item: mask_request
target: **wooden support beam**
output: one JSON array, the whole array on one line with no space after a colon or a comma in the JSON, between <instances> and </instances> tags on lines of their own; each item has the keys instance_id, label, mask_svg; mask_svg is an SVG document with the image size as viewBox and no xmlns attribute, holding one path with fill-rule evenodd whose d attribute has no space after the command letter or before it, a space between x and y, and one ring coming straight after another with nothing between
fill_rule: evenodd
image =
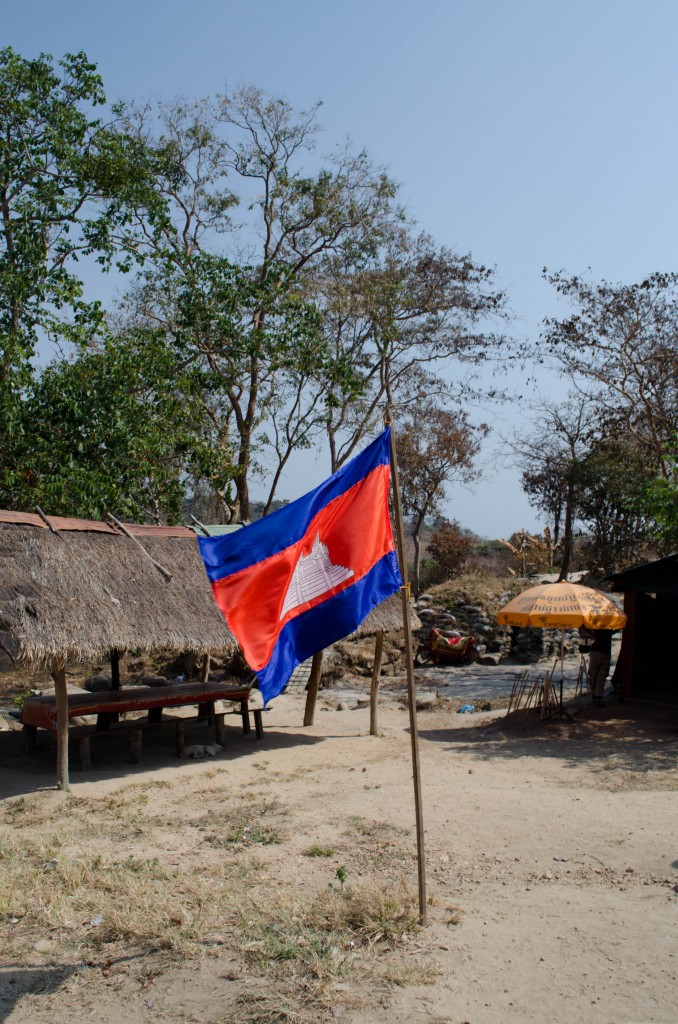
<instances>
[{"instance_id":1,"label":"wooden support beam","mask_svg":"<svg viewBox=\"0 0 678 1024\"><path fill-rule=\"evenodd\" d=\"M374 736L378 735L378 691L383 652L384 631L380 630L376 633L375 648L370 696L370 735Z\"/></svg>"},{"instance_id":2,"label":"wooden support beam","mask_svg":"<svg viewBox=\"0 0 678 1024\"><path fill-rule=\"evenodd\" d=\"M39 506L36 505L35 507L38 514L48 527L50 532L61 538L62 535L60 533L52 524L46 515Z\"/></svg>"},{"instance_id":3,"label":"wooden support beam","mask_svg":"<svg viewBox=\"0 0 678 1024\"><path fill-rule=\"evenodd\" d=\"M633 688L637 645L636 636L639 610L638 594L632 591L624 592L624 611L627 616L627 622L622 634L622 642L619 657L621 662L619 695L621 700L630 700L633 694Z\"/></svg>"},{"instance_id":4,"label":"wooden support beam","mask_svg":"<svg viewBox=\"0 0 678 1024\"><path fill-rule=\"evenodd\" d=\"M68 731L68 696L66 678L65 659L55 659L51 668L51 674L55 684L55 692L57 727L57 788L66 791L70 791L69 770Z\"/></svg>"},{"instance_id":5,"label":"wooden support beam","mask_svg":"<svg viewBox=\"0 0 678 1024\"><path fill-rule=\"evenodd\" d=\"M109 512L106 517L128 538L134 542L168 582L172 581L173 577L171 573L153 558L140 541L115 517Z\"/></svg>"},{"instance_id":6,"label":"wooden support beam","mask_svg":"<svg viewBox=\"0 0 678 1024\"><path fill-rule=\"evenodd\" d=\"M196 518L193 514L189 514L190 518L195 525L200 529L203 535L208 537L210 536L209 532L201 521Z\"/></svg>"},{"instance_id":7,"label":"wooden support beam","mask_svg":"<svg viewBox=\"0 0 678 1024\"><path fill-rule=\"evenodd\" d=\"M205 684L209 681L210 663L210 654L208 651L204 656L203 661L201 666L200 681Z\"/></svg>"},{"instance_id":8,"label":"wooden support beam","mask_svg":"<svg viewBox=\"0 0 678 1024\"><path fill-rule=\"evenodd\" d=\"M112 690L119 691L121 687L120 670L120 655L118 650L112 650L110 654Z\"/></svg>"},{"instance_id":9,"label":"wooden support beam","mask_svg":"<svg viewBox=\"0 0 678 1024\"><path fill-rule=\"evenodd\" d=\"M316 652L313 656L311 670L308 684L307 695L303 725L304 727L313 725L317 696L320 682L322 665L323 650Z\"/></svg>"}]
</instances>

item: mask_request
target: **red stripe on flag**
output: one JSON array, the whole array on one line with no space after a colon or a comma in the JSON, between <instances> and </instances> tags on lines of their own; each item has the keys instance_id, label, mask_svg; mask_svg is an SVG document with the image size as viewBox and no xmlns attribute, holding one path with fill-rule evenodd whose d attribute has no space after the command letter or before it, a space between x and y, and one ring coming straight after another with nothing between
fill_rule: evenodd
<instances>
[{"instance_id":1,"label":"red stripe on flag","mask_svg":"<svg viewBox=\"0 0 678 1024\"><path fill-rule=\"evenodd\" d=\"M381 464L347 491L326 505L311 522L305 536L293 545L258 563L213 583L214 596L232 631L240 643L247 662L256 672L268 663L280 631L286 622L330 598L358 581L386 554L394 548L388 509L389 467ZM352 570L353 575L314 598L292 608L281 618L286 595L294 572L301 557L309 554L317 537L327 547L331 564Z\"/></svg>"}]
</instances>

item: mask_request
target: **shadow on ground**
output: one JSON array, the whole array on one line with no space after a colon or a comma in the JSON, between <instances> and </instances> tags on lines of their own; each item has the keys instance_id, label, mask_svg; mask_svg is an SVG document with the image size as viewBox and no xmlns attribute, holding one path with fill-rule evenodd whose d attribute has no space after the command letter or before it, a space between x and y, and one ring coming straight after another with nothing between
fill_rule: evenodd
<instances>
[{"instance_id":1,"label":"shadow on ground","mask_svg":"<svg viewBox=\"0 0 678 1024\"><path fill-rule=\"evenodd\" d=\"M419 734L422 740L448 744L450 752L468 755L479 760L517 760L524 757L541 757L561 760L565 768L586 765L601 768L605 759L617 769L635 772L675 770L678 764L678 709L613 703L602 709L593 708L588 704L569 707L574 719L541 719L538 712L527 710L470 728L466 725L446 728L421 728Z\"/></svg>"},{"instance_id":2,"label":"shadow on ground","mask_svg":"<svg viewBox=\"0 0 678 1024\"><path fill-rule=\"evenodd\" d=\"M171 768L181 771L197 764L225 767L238 762L242 758L264 756L281 749L314 745L323 741L324 737L288 728L267 728L264 715L264 734L262 740L256 740L254 731L244 736L237 724L226 726L224 750L216 756L195 760L179 758L175 752L173 723L144 733L141 764L130 764L128 749L124 736L119 733L93 737L91 768L88 772L79 770L77 745L70 746L70 778L72 783L129 779L157 770ZM0 733L0 797L5 798L56 786L56 741L46 732L40 730L38 750L31 756L24 751L21 731ZM203 723L188 721L186 727L185 744L208 744L213 742L213 731Z\"/></svg>"}]
</instances>

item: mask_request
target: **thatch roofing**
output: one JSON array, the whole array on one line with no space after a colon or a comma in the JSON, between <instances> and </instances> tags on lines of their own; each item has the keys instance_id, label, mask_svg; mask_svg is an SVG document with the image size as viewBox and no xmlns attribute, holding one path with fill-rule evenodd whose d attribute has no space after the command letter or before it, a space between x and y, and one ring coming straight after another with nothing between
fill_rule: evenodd
<instances>
[{"instance_id":1,"label":"thatch roofing","mask_svg":"<svg viewBox=\"0 0 678 1024\"><path fill-rule=\"evenodd\" d=\"M64 656L73 661L97 661L113 650L218 652L232 650L238 645L214 601L193 531L184 527L159 527L125 523L125 527L147 550L107 523L48 516L48 524L35 514L0 511L0 645L17 660L38 665L49 665L54 658ZM402 614L398 594L375 609L353 636L357 637L402 628ZM172 574L169 581L153 563L152 559Z\"/></svg>"},{"instance_id":2,"label":"thatch roofing","mask_svg":"<svg viewBox=\"0 0 678 1024\"><path fill-rule=\"evenodd\" d=\"M49 517L58 534L52 533L38 516L7 522L15 513L0 513L0 643L16 659L37 664L48 664L58 655L77 661L96 661L112 650L156 650L208 652L234 649L237 645L215 603L201 560L194 534L186 528L126 527L139 539L151 558L147 557L135 542L105 524ZM152 557L173 575L169 582L152 563Z\"/></svg>"},{"instance_id":3,"label":"thatch roofing","mask_svg":"<svg viewBox=\"0 0 678 1024\"><path fill-rule=\"evenodd\" d=\"M346 639L357 639L376 634L378 631L382 630L387 633L403 629L402 604L400 594L394 594L375 608L356 631ZM410 611L412 629L418 629L422 624L412 607Z\"/></svg>"}]
</instances>

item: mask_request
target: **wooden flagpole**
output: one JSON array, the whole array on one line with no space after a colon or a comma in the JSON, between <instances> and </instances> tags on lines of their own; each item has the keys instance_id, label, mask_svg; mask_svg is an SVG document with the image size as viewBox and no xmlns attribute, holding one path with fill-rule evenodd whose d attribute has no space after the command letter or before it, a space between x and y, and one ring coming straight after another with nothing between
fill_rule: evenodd
<instances>
[{"instance_id":1,"label":"wooden flagpole","mask_svg":"<svg viewBox=\"0 0 678 1024\"><path fill-rule=\"evenodd\" d=\"M407 678L407 682L415 804L417 847L419 903L419 920L422 925L427 925L427 911L424 830L418 737L416 713L416 698L414 678L413 651L407 570L405 554L405 540L397 462L395 435L390 406L387 406L384 418L385 424L391 428L390 439L391 480L398 553L401 576L405 584L401 589Z\"/></svg>"}]
</instances>

